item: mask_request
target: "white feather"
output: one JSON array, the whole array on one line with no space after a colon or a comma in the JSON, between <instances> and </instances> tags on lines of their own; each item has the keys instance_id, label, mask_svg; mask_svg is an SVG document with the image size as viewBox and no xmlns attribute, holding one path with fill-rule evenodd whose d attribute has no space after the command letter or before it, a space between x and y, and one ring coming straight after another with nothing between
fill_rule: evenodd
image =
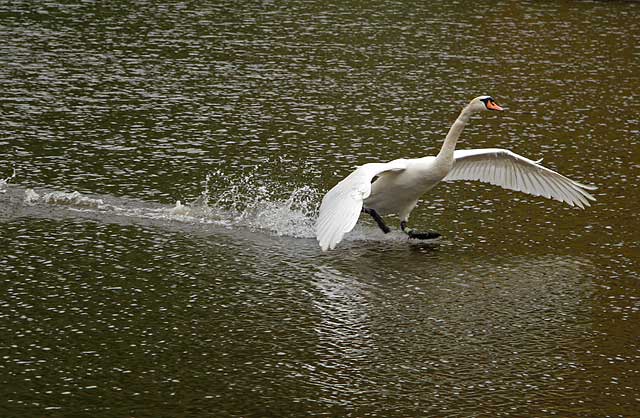
<instances>
[{"instance_id":1,"label":"white feather","mask_svg":"<svg viewBox=\"0 0 640 418\"><path fill-rule=\"evenodd\" d=\"M454 151L454 162L451 170L444 180L448 181L459 180L476 180L499 186L504 188L553 199L583 208L590 205L589 200L596 200L587 190L595 190L595 187L581 184L547 168L539 164L541 160L533 161L508 150L495 148L489 149L459 150ZM493 170L486 169L493 166Z\"/></svg>"},{"instance_id":2,"label":"white feather","mask_svg":"<svg viewBox=\"0 0 640 418\"><path fill-rule=\"evenodd\" d=\"M342 239L347 232L351 231L357 222L363 206L363 201L371 194L371 182L374 177L389 171L400 171L406 169L408 160L400 159L385 163L371 163L362 165L331 189L323 198L318 219L316 223L316 233L317 239L323 251L334 248Z\"/></svg>"}]
</instances>

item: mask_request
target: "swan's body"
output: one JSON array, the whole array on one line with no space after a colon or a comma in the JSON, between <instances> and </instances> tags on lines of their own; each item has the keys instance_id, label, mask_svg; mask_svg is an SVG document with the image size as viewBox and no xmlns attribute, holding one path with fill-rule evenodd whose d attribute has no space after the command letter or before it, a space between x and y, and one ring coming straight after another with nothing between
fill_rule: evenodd
<instances>
[{"instance_id":1,"label":"swan's body","mask_svg":"<svg viewBox=\"0 0 640 418\"><path fill-rule=\"evenodd\" d=\"M398 214L402 220L407 220L410 213L416 205L419 198L438 184L447 174L447 169L438 165L435 157L425 157L420 159L396 160L405 166L404 170L390 171L379 174L379 178L372 184L371 193L364 201L365 207L374 209L381 215Z\"/></svg>"},{"instance_id":2,"label":"swan's body","mask_svg":"<svg viewBox=\"0 0 640 418\"><path fill-rule=\"evenodd\" d=\"M462 111L450 130L438 155L413 159L399 159L384 163L371 163L362 165L331 189L323 198L316 226L316 235L322 250L333 249L356 224L361 211L370 213L384 232L390 232L379 215L397 214L401 221L401 228L412 238L428 238L440 235L434 233L420 234L406 227L409 216L421 196L443 180L477 180L497 185L509 189L554 199L583 208L590 205L588 200L596 200L587 191L596 188L578 183L542 166L536 162L504 149L455 150L456 143L462 131L472 114L485 110L502 110L490 96L481 96L472 100Z\"/></svg>"}]
</instances>

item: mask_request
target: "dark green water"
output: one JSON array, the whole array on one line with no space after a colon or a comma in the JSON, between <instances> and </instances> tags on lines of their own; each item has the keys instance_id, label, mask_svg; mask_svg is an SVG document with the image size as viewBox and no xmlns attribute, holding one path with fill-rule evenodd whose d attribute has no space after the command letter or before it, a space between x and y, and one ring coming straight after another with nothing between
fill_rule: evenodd
<instances>
[{"instance_id":1,"label":"dark green water","mask_svg":"<svg viewBox=\"0 0 640 418\"><path fill-rule=\"evenodd\" d=\"M165 2L161 5L142 2L0 2L0 417L407 416L637 416L640 406L640 229L637 219L640 148L640 4L629 2L340 2ZM463 104L480 94L492 94L508 111L475 118L464 132L460 148L505 147L597 188L595 205L583 211L556 202L473 183L443 184L426 197L412 215L413 226L440 231L445 238L436 246L407 241L398 231L385 236L365 218L334 252L321 253L312 234L321 195L360 163L434 154Z\"/></svg>"}]
</instances>

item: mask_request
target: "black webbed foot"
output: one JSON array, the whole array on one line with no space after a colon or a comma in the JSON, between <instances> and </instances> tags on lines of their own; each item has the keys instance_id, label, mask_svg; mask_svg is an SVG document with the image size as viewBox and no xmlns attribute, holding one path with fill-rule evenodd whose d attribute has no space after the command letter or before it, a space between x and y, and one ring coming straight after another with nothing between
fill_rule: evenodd
<instances>
[{"instance_id":1,"label":"black webbed foot","mask_svg":"<svg viewBox=\"0 0 640 418\"><path fill-rule=\"evenodd\" d=\"M433 231L422 232L418 232L412 230L407 233L409 237L410 238L422 240L433 239L437 238L441 236L441 234Z\"/></svg>"},{"instance_id":2,"label":"black webbed foot","mask_svg":"<svg viewBox=\"0 0 640 418\"><path fill-rule=\"evenodd\" d=\"M407 227L407 222L402 220L401 225L402 231L406 233L409 238L422 240L433 239L437 238L441 236L441 234L433 231L429 231L421 232L415 230Z\"/></svg>"}]
</instances>

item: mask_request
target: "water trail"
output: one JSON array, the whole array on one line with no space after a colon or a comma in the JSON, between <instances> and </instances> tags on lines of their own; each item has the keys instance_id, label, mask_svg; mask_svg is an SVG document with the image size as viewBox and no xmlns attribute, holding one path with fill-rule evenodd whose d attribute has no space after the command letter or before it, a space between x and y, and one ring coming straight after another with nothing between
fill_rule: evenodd
<instances>
[{"instance_id":1,"label":"water trail","mask_svg":"<svg viewBox=\"0 0 640 418\"><path fill-rule=\"evenodd\" d=\"M52 205L74 211L80 211L138 218L184 222L190 224L217 224L228 228L245 227L257 230L264 230L280 236L310 238L315 236L314 226L319 202L319 194L314 188L307 186L298 187L280 184L258 177L255 172L236 176L228 176L220 170L207 174L202 184L202 191L198 197L186 203L177 201L173 207L156 203L106 196L88 196L77 191L69 192L28 188L24 190L23 203L29 206Z\"/></svg>"},{"instance_id":2,"label":"water trail","mask_svg":"<svg viewBox=\"0 0 640 418\"><path fill-rule=\"evenodd\" d=\"M24 201L26 204L33 205L39 203L44 203L52 205L63 205L75 209L106 209L103 199L96 199L85 196L76 191L68 193L67 192L55 191L47 192L41 195L32 189L26 189Z\"/></svg>"}]
</instances>

